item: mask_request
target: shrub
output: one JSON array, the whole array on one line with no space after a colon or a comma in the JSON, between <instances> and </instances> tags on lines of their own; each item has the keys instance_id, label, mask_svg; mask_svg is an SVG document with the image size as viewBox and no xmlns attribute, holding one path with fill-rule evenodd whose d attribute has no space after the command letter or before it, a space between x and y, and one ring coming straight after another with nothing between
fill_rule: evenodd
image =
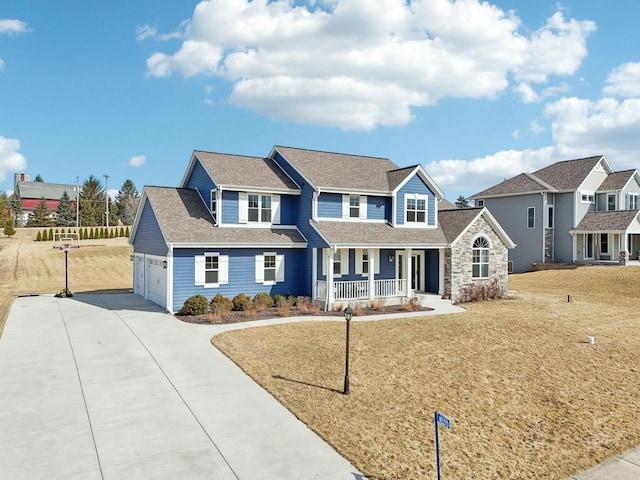
<instances>
[{"instance_id":1,"label":"shrub","mask_svg":"<svg viewBox=\"0 0 640 480\"><path fill-rule=\"evenodd\" d=\"M233 305L233 310L238 311L243 311L250 307L254 306L251 298L243 293L239 293L234 297L232 301Z\"/></svg>"},{"instance_id":2,"label":"shrub","mask_svg":"<svg viewBox=\"0 0 640 480\"><path fill-rule=\"evenodd\" d=\"M320 311L320 304L316 302L313 302L308 305L308 313L313 314L318 314Z\"/></svg>"},{"instance_id":3,"label":"shrub","mask_svg":"<svg viewBox=\"0 0 640 480\"><path fill-rule=\"evenodd\" d=\"M385 309L385 301L382 299L374 299L369 302L369 306L375 311L379 312L383 312Z\"/></svg>"},{"instance_id":4,"label":"shrub","mask_svg":"<svg viewBox=\"0 0 640 480\"><path fill-rule=\"evenodd\" d=\"M358 316L362 315L363 313L363 305L360 303L355 303L352 308L353 312L353 315Z\"/></svg>"},{"instance_id":5,"label":"shrub","mask_svg":"<svg viewBox=\"0 0 640 480\"><path fill-rule=\"evenodd\" d=\"M296 298L296 305L299 312L304 313L308 312L310 303L310 301L309 297L301 296L300 296Z\"/></svg>"},{"instance_id":6,"label":"shrub","mask_svg":"<svg viewBox=\"0 0 640 480\"><path fill-rule=\"evenodd\" d=\"M130 231L129 226L127 226L125 232L125 236L128 238L130 235Z\"/></svg>"},{"instance_id":7,"label":"shrub","mask_svg":"<svg viewBox=\"0 0 640 480\"><path fill-rule=\"evenodd\" d=\"M49 239L48 231L45 228L42 233L42 241L48 241Z\"/></svg>"},{"instance_id":8,"label":"shrub","mask_svg":"<svg viewBox=\"0 0 640 480\"><path fill-rule=\"evenodd\" d=\"M297 305L296 304L296 296L290 294L286 296L287 300L291 306Z\"/></svg>"},{"instance_id":9,"label":"shrub","mask_svg":"<svg viewBox=\"0 0 640 480\"><path fill-rule=\"evenodd\" d=\"M498 281L500 280L494 278L489 283L469 283L462 288L460 294L460 302L473 302L485 300L503 298L506 293L504 286Z\"/></svg>"},{"instance_id":10,"label":"shrub","mask_svg":"<svg viewBox=\"0 0 640 480\"><path fill-rule=\"evenodd\" d=\"M334 306L334 311L342 313L344 311L345 307L343 303L335 303Z\"/></svg>"},{"instance_id":11,"label":"shrub","mask_svg":"<svg viewBox=\"0 0 640 480\"><path fill-rule=\"evenodd\" d=\"M254 305L250 305L245 307L244 312L243 312L245 317L249 318L253 318L257 315L258 311L257 307Z\"/></svg>"},{"instance_id":12,"label":"shrub","mask_svg":"<svg viewBox=\"0 0 640 480\"><path fill-rule=\"evenodd\" d=\"M201 315L206 313L209 305L207 298L202 295L198 294L190 297L186 299L184 303L182 308L179 313L181 315Z\"/></svg>"},{"instance_id":13,"label":"shrub","mask_svg":"<svg viewBox=\"0 0 640 480\"><path fill-rule=\"evenodd\" d=\"M124 237L125 235L124 228L122 227L120 227L119 232L119 237Z\"/></svg>"},{"instance_id":14,"label":"shrub","mask_svg":"<svg viewBox=\"0 0 640 480\"><path fill-rule=\"evenodd\" d=\"M419 299L417 296L414 296L408 299L403 299L400 308L401 310L409 312L413 311L417 311L421 309L421 307Z\"/></svg>"},{"instance_id":15,"label":"shrub","mask_svg":"<svg viewBox=\"0 0 640 480\"><path fill-rule=\"evenodd\" d=\"M49 231L49 240L54 240L54 233L52 228L50 228Z\"/></svg>"},{"instance_id":16,"label":"shrub","mask_svg":"<svg viewBox=\"0 0 640 480\"><path fill-rule=\"evenodd\" d=\"M277 311L280 316L286 316L290 313L291 305L287 297L279 296L280 295L277 296L276 305Z\"/></svg>"},{"instance_id":17,"label":"shrub","mask_svg":"<svg viewBox=\"0 0 640 480\"><path fill-rule=\"evenodd\" d=\"M264 292L259 292L254 296L253 303L256 308L258 312L263 311L269 308L274 304L274 300L268 293Z\"/></svg>"},{"instance_id":18,"label":"shrub","mask_svg":"<svg viewBox=\"0 0 640 480\"><path fill-rule=\"evenodd\" d=\"M36 241L42 241L42 235L40 231L39 230L36 237Z\"/></svg>"},{"instance_id":19,"label":"shrub","mask_svg":"<svg viewBox=\"0 0 640 480\"><path fill-rule=\"evenodd\" d=\"M218 293L210 302L209 307L210 312L214 314L219 313L221 317L229 314L233 308L233 304L232 300Z\"/></svg>"}]
</instances>

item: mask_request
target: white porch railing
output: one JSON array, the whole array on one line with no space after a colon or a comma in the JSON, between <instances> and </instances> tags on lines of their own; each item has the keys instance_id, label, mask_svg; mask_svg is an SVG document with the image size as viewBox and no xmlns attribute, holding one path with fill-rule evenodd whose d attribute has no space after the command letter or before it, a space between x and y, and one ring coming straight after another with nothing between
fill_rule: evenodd
<instances>
[{"instance_id":1,"label":"white porch railing","mask_svg":"<svg viewBox=\"0 0 640 480\"><path fill-rule=\"evenodd\" d=\"M338 281L334 282L334 300L353 300L366 299L370 298L369 293L369 284L368 280L359 280L355 281ZM374 281L374 298L384 298L400 296L406 296L407 290L406 288L407 284L407 279L384 279ZM316 299L322 299L326 298L327 286L327 282L323 280L316 280Z\"/></svg>"}]
</instances>

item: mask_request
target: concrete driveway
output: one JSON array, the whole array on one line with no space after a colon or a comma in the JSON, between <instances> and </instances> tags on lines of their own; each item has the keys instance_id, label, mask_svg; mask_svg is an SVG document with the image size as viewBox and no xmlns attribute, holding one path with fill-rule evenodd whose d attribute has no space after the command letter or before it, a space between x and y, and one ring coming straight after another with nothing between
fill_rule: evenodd
<instances>
[{"instance_id":1,"label":"concrete driveway","mask_svg":"<svg viewBox=\"0 0 640 480\"><path fill-rule=\"evenodd\" d=\"M360 480L365 477L209 343L217 327L185 324L163 313L152 304L130 294L108 295L78 294L72 298L59 299L51 296L18 297L12 307L0 343L0 478L15 479L233 479Z\"/></svg>"}]
</instances>

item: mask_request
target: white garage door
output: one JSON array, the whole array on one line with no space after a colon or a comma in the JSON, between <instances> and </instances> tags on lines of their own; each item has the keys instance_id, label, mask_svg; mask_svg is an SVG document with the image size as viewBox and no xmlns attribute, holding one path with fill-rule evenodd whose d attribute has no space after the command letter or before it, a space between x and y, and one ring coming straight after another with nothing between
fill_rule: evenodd
<instances>
[{"instance_id":1,"label":"white garage door","mask_svg":"<svg viewBox=\"0 0 640 480\"><path fill-rule=\"evenodd\" d=\"M145 278L146 282L146 298L163 307L166 307L166 302L167 270L163 266L164 259L160 257L154 258L147 258L147 266Z\"/></svg>"}]
</instances>

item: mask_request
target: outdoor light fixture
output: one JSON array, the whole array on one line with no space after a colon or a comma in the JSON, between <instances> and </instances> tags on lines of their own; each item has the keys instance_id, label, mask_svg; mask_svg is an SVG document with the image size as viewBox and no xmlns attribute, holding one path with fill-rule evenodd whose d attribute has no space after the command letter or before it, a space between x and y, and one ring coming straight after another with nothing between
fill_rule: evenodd
<instances>
[{"instance_id":1,"label":"outdoor light fixture","mask_svg":"<svg viewBox=\"0 0 640 480\"><path fill-rule=\"evenodd\" d=\"M132 253L130 256L130 261L133 261L134 260L134 256Z\"/></svg>"},{"instance_id":2,"label":"outdoor light fixture","mask_svg":"<svg viewBox=\"0 0 640 480\"><path fill-rule=\"evenodd\" d=\"M394 260L394 255L389 255L388 258L389 262L393 262Z\"/></svg>"},{"instance_id":3,"label":"outdoor light fixture","mask_svg":"<svg viewBox=\"0 0 640 480\"><path fill-rule=\"evenodd\" d=\"M345 372L344 384L343 395L349 395L349 348L350 326L350 322L352 318L353 311L349 305L344 309L344 315L346 322L346 349Z\"/></svg>"},{"instance_id":4,"label":"outdoor light fixture","mask_svg":"<svg viewBox=\"0 0 640 480\"><path fill-rule=\"evenodd\" d=\"M167 267L167 262L166 260L162 262L164 263L162 264L164 269L168 268Z\"/></svg>"}]
</instances>

